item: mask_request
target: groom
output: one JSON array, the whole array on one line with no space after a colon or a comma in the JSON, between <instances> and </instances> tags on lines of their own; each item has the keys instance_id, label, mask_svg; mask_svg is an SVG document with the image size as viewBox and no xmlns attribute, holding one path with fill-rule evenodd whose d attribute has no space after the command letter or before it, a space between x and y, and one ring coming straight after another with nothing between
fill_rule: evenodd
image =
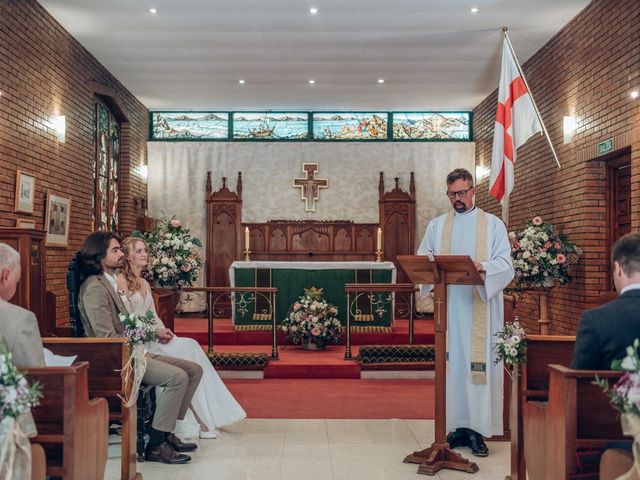
<instances>
[{"instance_id":1,"label":"groom","mask_svg":"<svg viewBox=\"0 0 640 480\"><path fill-rule=\"evenodd\" d=\"M176 419L184 419L188 407L202 376L202 369L198 364L173 357L147 353L147 366L142 382L148 385L163 387L157 398L157 405L153 420L149 443L145 452L145 460L173 464L183 464L190 461L191 457L180 452L188 452L197 449L197 444L183 442L171 432L175 429ZM118 315L128 313L118 293L116 281L116 269L122 266L124 257L118 236L114 232L99 231L91 234L87 237L80 251L81 281L78 303L81 319L87 335L97 337L123 337L124 327ZM166 329L158 330L159 342L170 342L172 334Z\"/></svg>"}]
</instances>

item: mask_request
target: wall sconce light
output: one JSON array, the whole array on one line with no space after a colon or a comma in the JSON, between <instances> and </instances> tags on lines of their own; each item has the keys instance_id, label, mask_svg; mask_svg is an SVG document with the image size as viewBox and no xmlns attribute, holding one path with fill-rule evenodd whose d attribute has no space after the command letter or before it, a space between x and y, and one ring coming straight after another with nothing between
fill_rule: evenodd
<instances>
[{"instance_id":1,"label":"wall sconce light","mask_svg":"<svg viewBox=\"0 0 640 480\"><path fill-rule=\"evenodd\" d=\"M492 170L488 167L483 165L476 165L475 169L476 183L477 183L481 182L484 178L488 177L491 171Z\"/></svg>"},{"instance_id":2,"label":"wall sconce light","mask_svg":"<svg viewBox=\"0 0 640 480\"><path fill-rule=\"evenodd\" d=\"M563 137L565 145L571 143L576 129L576 120L575 116L563 116Z\"/></svg>"},{"instance_id":3,"label":"wall sconce light","mask_svg":"<svg viewBox=\"0 0 640 480\"><path fill-rule=\"evenodd\" d=\"M61 115L54 116L54 127L56 132L57 140L61 143L65 143L66 137L66 117Z\"/></svg>"},{"instance_id":4,"label":"wall sconce light","mask_svg":"<svg viewBox=\"0 0 640 480\"><path fill-rule=\"evenodd\" d=\"M146 180L148 176L148 167L146 164L140 166L140 174L141 178Z\"/></svg>"}]
</instances>

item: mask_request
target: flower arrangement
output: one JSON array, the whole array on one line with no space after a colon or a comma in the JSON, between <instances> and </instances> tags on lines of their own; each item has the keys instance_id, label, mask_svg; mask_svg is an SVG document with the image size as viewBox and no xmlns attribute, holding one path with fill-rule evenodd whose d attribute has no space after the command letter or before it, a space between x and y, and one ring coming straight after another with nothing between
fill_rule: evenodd
<instances>
[{"instance_id":1,"label":"flower arrangement","mask_svg":"<svg viewBox=\"0 0 640 480\"><path fill-rule=\"evenodd\" d=\"M141 237L147 242L151 259L149 268L149 272L152 278L158 286L176 289L191 286L197 279L203 265L202 254L202 244L199 239L192 236L187 228L183 227L181 223L175 216L171 218L163 216L152 231L146 233L136 232L132 235Z\"/></svg>"},{"instance_id":2,"label":"flower arrangement","mask_svg":"<svg viewBox=\"0 0 640 480\"><path fill-rule=\"evenodd\" d=\"M610 369L624 372L621 377L611 388L607 379L603 379L597 378L594 383L600 386L603 390L610 398L611 405L620 413L640 416L640 359L638 353L638 349L640 345L640 340L636 338L632 345L627 347L626 352L626 358L613 361Z\"/></svg>"},{"instance_id":3,"label":"flower arrangement","mask_svg":"<svg viewBox=\"0 0 640 480\"><path fill-rule=\"evenodd\" d=\"M134 314L120 314L119 317L124 326L124 335L127 340L127 343L131 346L138 344L143 344L154 340L157 338L155 322L155 318L152 311L147 311L144 315Z\"/></svg>"},{"instance_id":4,"label":"flower arrangement","mask_svg":"<svg viewBox=\"0 0 640 480\"><path fill-rule=\"evenodd\" d=\"M510 232L509 237L514 268L516 289L523 289L535 287L549 286L555 279L562 285L570 282L569 270L570 266L576 263L582 253L581 249L573 243L569 242L566 236L555 232L550 224L543 222L541 217L537 216L526 222L524 230L518 233Z\"/></svg>"},{"instance_id":5,"label":"flower arrangement","mask_svg":"<svg viewBox=\"0 0 640 480\"><path fill-rule=\"evenodd\" d=\"M336 307L326 302L322 297L323 290L314 287L304 290L304 294L289 309L287 315L282 324L282 329L295 344L315 344L317 348L323 348L330 343L339 343L343 328L341 322L336 318L338 311Z\"/></svg>"},{"instance_id":6,"label":"flower arrangement","mask_svg":"<svg viewBox=\"0 0 640 480\"><path fill-rule=\"evenodd\" d=\"M134 314L120 314L119 317L124 326L124 335L130 348L130 355L128 360L121 372L125 384L131 384L131 390L120 397L123 401L126 407L131 407L136 404L142 379L146 371L147 361L145 353L144 343L154 341L157 337L154 313L148 310L144 315Z\"/></svg>"},{"instance_id":7,"label":"flower arrangement","mask_svg":"<svg viewBox=\"0 0 640 480\"><path fill-rule=\"evenodd\" d=\"M496 363L502 362L506 369L506 365L517 366L523 365L526 361L527 344L528 342L526 334L517 316L513 323L509 323L505 324L503 329L496 334L497 339L494 346L496 354Z\"/></svg>"},{"instance_id":8,"label":"flower arrangement","mask_svg":"<svg viewBox=\"0 0 640 480\"><path fill-rule=\"evenodd\" d=\"M0 341L0 419L11 418L16 418L39 404L39 400L42 396L40 384L36 383L30 385L22 373L15 366L12 359L12 355L7 349L3 342Z\"/></svg>"}]
</instances>

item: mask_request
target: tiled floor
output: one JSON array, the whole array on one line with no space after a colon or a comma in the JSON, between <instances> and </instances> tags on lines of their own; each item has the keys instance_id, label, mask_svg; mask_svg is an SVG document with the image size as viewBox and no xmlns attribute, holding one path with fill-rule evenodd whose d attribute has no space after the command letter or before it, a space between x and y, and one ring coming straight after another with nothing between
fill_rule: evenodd
<instances>
[{"instance_id":1,"label":"tiled floor","mask_svg":"<svg viewBox=\"0 0 640 480\"><path fill-rule=\"evenodd\" d=\"M145 479L160 480L241 480L397 480L429 478L416 473L418 466L401 462L406 454L429 445L433 438L433 420L315 420L247 419L223 431L217 440L199 440L199 448L189 465L173 466L156 463L140 463L139 468ZM479 472L472 476L467 473L445 470L430 478L448 480L503 480L509 469L509 442L487 442L491 455L485 458L473 457L468 449L459 449L464 456L478 464ZM119 445L110 448L106 479L119 479Z\"/></svg>"}]
</instances>

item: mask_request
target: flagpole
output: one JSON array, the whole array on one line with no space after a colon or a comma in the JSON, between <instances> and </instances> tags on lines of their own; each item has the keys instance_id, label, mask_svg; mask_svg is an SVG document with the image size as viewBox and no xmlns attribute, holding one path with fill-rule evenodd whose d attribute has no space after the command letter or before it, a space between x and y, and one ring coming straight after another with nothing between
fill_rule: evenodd
<instances>
[{"instance_id":1,"label":"flagpole","mask_svg":"<svg viewBox=\"0 0 640 480\"><path fill-rule=\"evenodd\" d=\"M527 89L535 111L542 128L550 147L555 160L559 169L561 168L559 160L547 130L533 96L530 88L528 84L525 76L522 70L512 45L507 31L507 27L503 27L503 31L505 39L507 43L515 61L516 67Z\"/></svg>"}]
</instances>

